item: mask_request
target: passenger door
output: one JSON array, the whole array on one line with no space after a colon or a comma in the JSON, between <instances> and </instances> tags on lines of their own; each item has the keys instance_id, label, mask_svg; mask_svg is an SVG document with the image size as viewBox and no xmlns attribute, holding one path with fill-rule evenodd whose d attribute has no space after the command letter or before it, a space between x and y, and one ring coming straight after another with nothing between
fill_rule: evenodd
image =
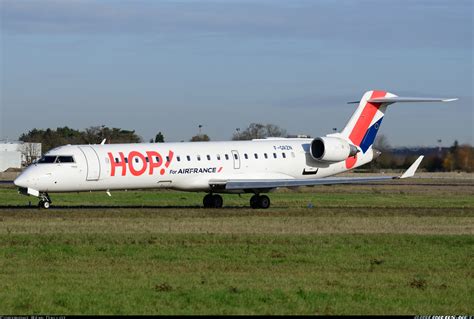
<instances>
[{"instance_id":1,"label":"passenger door","mask_svg":"<svg viewBox=\"0 0 474 319\"><path fill-rule=\"evenodd\" d=\"M238 151L234 150L232 150L231 153L232 153L232 157L233 161L234 169L240 169L240 157Z\"/></svg>"},{"instance_id":2,"label":"passenger door","mask_svg":"<svg viewBox=\"0 0 474 319\"><path fill-rule=\"evenodd\" d=\"M100 176L101 166L100 168L100 163L98 155L94 149L90 146L81 146L80 149L83 153L85 155L87 167L87 175L86 180L89 181L95 181L99 180Z\"/></svg>"}]
</instances>

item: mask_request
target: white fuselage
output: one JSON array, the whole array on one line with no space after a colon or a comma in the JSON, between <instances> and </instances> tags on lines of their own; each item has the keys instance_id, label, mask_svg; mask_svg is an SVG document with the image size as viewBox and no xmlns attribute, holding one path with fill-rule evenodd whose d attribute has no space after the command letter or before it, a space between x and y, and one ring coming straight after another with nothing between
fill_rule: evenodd
<instances>
[{"instance_id":1,"label":"white fuselage","mask_svg":"<svg viewBox=\"0 0 474 319\"><path fill-rule=\"evenodd\" d=\"M233 179L268 179L321 178L347 171L345 162L329 163L314 160L308 151L312 139L286 139L280 138L248 141L157 143L86 145L69 145L56 148L48 152L45 156L57 156L72 157L74 161L63 163L38 163L30 165L15 181L16 185L42 192L63 192L150 188L169 188L188 191L210 191L210 181ZM358 156L356 164L350 168L357 167L371 161L374 158L372 148L362 156Z\"/></svg>"}]
</instances>

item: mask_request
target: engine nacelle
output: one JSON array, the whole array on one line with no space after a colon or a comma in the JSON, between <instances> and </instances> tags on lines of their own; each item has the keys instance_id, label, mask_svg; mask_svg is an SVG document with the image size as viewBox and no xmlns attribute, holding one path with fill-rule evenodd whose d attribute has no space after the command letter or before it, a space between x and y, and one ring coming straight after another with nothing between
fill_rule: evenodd
<instances>
[{"instance_id":1,"label":"engine nacelle","mask_svg":"<svg viewBox=\"0 0 474 319\"><path fill-rule=\"evenodd\" d=\"M312 141L311 146L310 153L313 159L320 161L333 162L345 161L348 157L356 155L358 151L357 147L348 143L348 142L342 139L335 137L317 137Z\"/></svg>"}]
</instances>

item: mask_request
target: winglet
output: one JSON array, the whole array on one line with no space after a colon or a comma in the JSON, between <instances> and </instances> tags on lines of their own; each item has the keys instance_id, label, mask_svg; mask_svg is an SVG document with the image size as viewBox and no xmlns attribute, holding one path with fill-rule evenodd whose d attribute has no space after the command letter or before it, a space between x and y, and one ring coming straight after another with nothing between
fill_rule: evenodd
<instances>
[{"instance_id":1,"label":"winglet","mask_svg":"<svg viewBox=\"0 0 474 319\"><path fill-rule=\"evenodd\" d=\"M105 137L100 144L100 145L104 145L106 141Z\"/></svg>"},{"instance_id":2,"label":"winglet","mask_svg":"<svg viewBox=\"0 0 474 319\"><path fill-rule=\"evenodd\" d=\"M399 178L401 179L413 177L414 175L424 156L420 156Z\"/></svg>"}]
</instances>

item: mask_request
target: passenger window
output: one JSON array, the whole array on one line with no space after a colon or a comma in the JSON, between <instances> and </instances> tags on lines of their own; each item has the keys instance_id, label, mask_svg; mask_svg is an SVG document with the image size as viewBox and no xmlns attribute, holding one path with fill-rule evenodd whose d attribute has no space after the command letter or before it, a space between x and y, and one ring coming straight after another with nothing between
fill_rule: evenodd
<instances>
[{"instance_id":1,"label":"passenger window","mask_svg":"<svg viewBox=\"0 0 474 319\"><path fill-rule=\"evenodd\" d=\"M138 163L139 161L138 157L135 157L135 162Z\"/></svg>"},{"instance_id":2,"label":"passenger window","mask_svg":"<svg viewBox=\"0 0 474 319\"><path fill-rule=\"evenodd\" d=\"M268 159L268 157L267 153L264 153L265 160L266 159Z\"/></svg>"},{"instance_id":3,"label":"passenger window","mask_svg":"<svg viewBox=\"0 0 474 319\"><path fill-rule=\"evenodd\" d=\"M248 156L245 152L244 157L246 159L248 159Z\"/></svg>"},{"instance_id":4,"label":"passenger window","mask_svg":"<svg viewBox=\"0 0 474 319\"><path fill-rule=\"evenodd\" d=\"M207 158L210 162L211 158L210 155L207 155Z\"/></svg>"},{"instance_id":5,"label":"passenger window","mask_svg":"<svg viewBox=\"0 0 474 319\"><path fill-rule=\"evenodd\" d=\"M197 160L200 161L201 159L200 155L197 155Z\"/></svg>"},{"instance_id":6,"label":"passenger window","mask_svg":"<svg viewBox=\"0 0 474 319\"><path fill-rule=\"evenodd\" d=\"M169 156L166 156L166 161L169 162L170 160L169 161Z\"/></svg>"},{"instance_id":7,"label":"passenger window","mask_svg":"<svg viewBox=\"0 0 474 319\"><path fill-rule=\"evenodd\" d=\"M220 162L221 158L219 154L218 153L217 156L217 160L219 160Z\"/></svg>"},{"instance_id":8,"label":"passenger window","mask_svg":"<svg viewBox=\"0 0 474 319\"><path fill-rule=\"evenodd\" d=\"M149 162L149 158L147 157L145 157L145 161L148 163Z\"/></svg>"},{"instance_id":9,"label":"passenger window","mask_svg":"<svg viewBox=\"0 0 474 319\"><path fill-rule=\"evenodd\" d=\"M284 153L282 153L282 157L285 158L286 158L286 154Z\"/></svg>"},{"instance_id":10,"label":"passenger window","mask_svg":"<svg viewBox=\"0 0 474 319\"><path fill-rule=\"evenodd\" d=\"M191 159L189 155L187 157L188 162L189 161L191 161Z\"/></svg>"},{"instance_id":11,"label":"passenger window","mask_svg":"<svg viewBox=\"0 0 474 319\"><path fill-rule=\"evenodd\" d=\"M277 158L277 154L275 153L273 153L273 157L276 159Z\"/></svg>"},{"instance_id":12,"label":"passenger window","mask_svg":"<svg viewBox=\"0 0 474 319\"><path fill-rule=\"evenodd\" d=\"M157 163L158 162L160 161L159 158L159 157L155 157Z\"/></svg>"},{"instance_id":13,"label":"passenger window","mask_svg":"<svg viewBox=\"0 0 474 319\"><path fill-rule=\"evenodd\" d=\"M129 164L128 163L128 158L125 158L125 163Z\"/></svg>"},{"instance_id":14,"label":"passenger window","mask_svg":"<svg viewBox=\"0 0 474 319\"><path fill-rule=\"evenodd\" d=\"M234 158L237 160L238 159L238 155L236 154L234 154Z\"/></svg>"},{"instance_id":15,"label":"passenger window","mask_svg":"<svg viewBox=\"0 0 474 319\"><path fill-rule=\"evenodd\" d=\"M258 159L258 155L259 154L255 153L254 154L255 159Z\"/></svg>"},{"instance_id":16,"label":"passenger window","mask_svg":"<svg viewBox=\"0 0 474 319\"><path fill-rule=\"evenodd\" d=\"M227 160L229 160L229 158L228 154L225 154L226 161Z\"/></svg>"},{"instance_id":17,"label":"passenger window","mask_svg":"<svg viewBox=\"0 0 474 319\"><path fill-rule=\"evenodd\" d=\"M115 163L119 163L119 158L115 158Z\"/></svg>"},{"instance_id":18,"label":"passenger window","mask_svg":"<svg viewBox=\"0 0 474 319\"><path fill-rule=\"evenodd\" d=\"M180 156L177 156L177 161L180 162Z\"/></svg>"}]
</instances>

